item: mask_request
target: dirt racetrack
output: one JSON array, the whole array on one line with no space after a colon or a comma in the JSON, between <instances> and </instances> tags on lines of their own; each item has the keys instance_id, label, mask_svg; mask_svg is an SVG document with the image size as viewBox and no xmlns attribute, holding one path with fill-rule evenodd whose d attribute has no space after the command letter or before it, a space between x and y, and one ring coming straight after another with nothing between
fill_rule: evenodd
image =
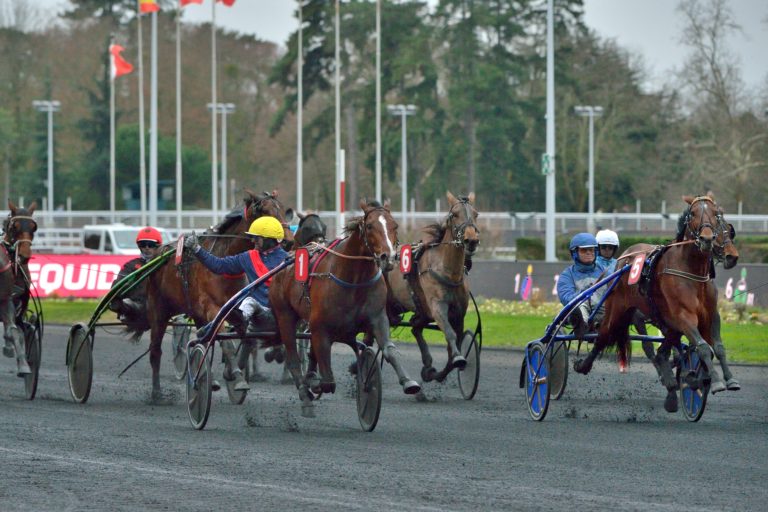
<instances>
[{"instance_id":1,"label":"dirt racetrack","mask_svg":"<svg viewBox=\"0 0 768 512\"><path fill-rule=\"evenodd\" d=\"M272 381L254 384L243 406L230 405L225 390L215 393L211 417L205 430L193 431L187 417L184 384L174 380L169 343L164 344L162 383L169 399L162 406L149 403L150 371L146 357L118 380L119 371L147 348L146 336L139 346L102 331L96 333L93 388L87 405L73 404L68 389L64 356L67 328L46 325L40 385L37 398L31 402L23 399L23 382L15 376L15 362L4 358L0 361L0 511L167 510L202 511L219 510L340 511L344 510L433 511L470 510L639 510L701 511L765 510L768 499L768 368L734 366L743 390L711 396L701 422L689 424L680 413L667 414L661 405L665 394L651 366L636 358L627 375L620 375L611 356L599 361L590 376L570 375L564 398L552 404L543 423L532 422L517 384L522 352L489 349L482 353L480 387L474 401L462 400L453 374L444 385L427 384L424 403L402 394L391 368L384 368L385 389L380 421L374 433L361 432L357 420L352 379L344 371L352 352L343 345L333 350L338 392L318 401L315 420L302 418L293 386L280 385L278 366L261 364ZM417 377L421 361L414 346L401 346L408 372ZM445 361L444 347L433 350L438 365ZM220 379L221 367L217 363L214 374Z\"/></svg>"}]
</instances>

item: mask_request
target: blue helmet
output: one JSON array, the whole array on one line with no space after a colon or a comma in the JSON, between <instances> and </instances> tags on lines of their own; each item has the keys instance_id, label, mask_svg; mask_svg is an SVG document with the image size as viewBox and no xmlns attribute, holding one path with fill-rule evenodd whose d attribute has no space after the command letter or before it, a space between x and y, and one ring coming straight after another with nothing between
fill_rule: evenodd
<instances>
[{"instance_id":1,"label":"blue helmet","mask_svg":"<svg viewBox=\"0 0 768 512\"><path fill-rule=\"evenodd\" d=\"M597 241L594 235L586 232L582 233L579 233L573 237L569 245L569 250L573 259L576 263L580 263L578 256L578 248L591 248L596 249L598 245Z\"/></svg>"}]
</instances>

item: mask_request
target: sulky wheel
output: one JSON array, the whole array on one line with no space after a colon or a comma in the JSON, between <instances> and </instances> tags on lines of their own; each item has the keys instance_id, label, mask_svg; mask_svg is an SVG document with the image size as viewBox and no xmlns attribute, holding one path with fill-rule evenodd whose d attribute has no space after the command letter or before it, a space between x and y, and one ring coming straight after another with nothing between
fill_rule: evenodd
<instances>
[{"instance_id":1,"label":"sulky wheel","mask_svg":"<svg viewBox=\"0 0 768 512\"><path fill-rule=\"evenodd\" d=\"M549 369L544 347L540 342L535 342L530 344L526 347L525 378L526 400L529 412L532 418L537 421L543 420L547 412L550 398Z\"/></svg>"},{"instance_id":2,"label":"sulky wheel","mask_svg":"<svg viewBox=\"0 0 768 512\"><path fill-rule=\"evenodd\" d=\"M41 331L39 323L30 323L25 320L22 324L22 331L24 335L26 356L31 373L24 375L25 387L25 395L28 400L34 400L37 389L42 350L41 335Z\"/></svg>"},{"instance_id":3,"label":"sulky wheel","mask_svg":"<svg viewBox=\"0 0 768 512\"><path fill-rule=\"evenodd\" d=\"M680 399L682 403L682 411L687 420L691 422L697 422L703 414L706 404L709 391L709 383L705 383L706 371L695 349L685 346L684 347L681 354L677 375L680 392Z\"/></svg>"},{"instance_id":4,"label":"sulky wheel","mask_svg":"<svg viewBox=\"0 0 768 512\"><path fill-rule=\"evenodd\" d=\"M195 345L189 353L187 375L187 404L190 421L195 429L201 430L205 427L210 413L212 390L212 383L211 362L206 353L206 349L204 345Z\"/></svg>"},{"instance_id":5,"label":"sulky wheel","mask_svg":"<svg viewBox=\"0 0 768 512\"><path fill-rule=\"evenodd\" d=\"M93 375L93 360L92 356L93 340L94 332L88 330L87 326L81 323L76 325L71 328L67 346L66 359L68 374L69 388L74 401L78 403L85 403L89 396L91 388Z\"/></svg>"},{"instance_id":6,"label":"sulky wheel","mask_svg":"<svg viewBox=\"0 0 768 512\"><path fill-rule=\"evenodd\" d=\"M464 399L470 400L474 397L478 387L480 372L480 346L477 335L468 330L464 332L459 344L459 349L462 355L467 361L466 367L458 371L457 377L460 390Z\"/></svg>"},{"instance_id":7,"label":"sulky wheel","mask_svg":"<svg viewBox=\"0 0 768 512\"><path fill-rule=\"evenodd\" d=\"M558 401L562 396L566 387L568 374L569 358L569 350L568 343L565 341L552 340L553 345L549 355L549 381L551 388L551 398Z\"/></svg>"},{"instance_id":8,"label":"sulky wheel","mask_svg":"<svg viewBox=\"0 0 768 512\"><path fill-rule=\"evenodd\" d=\"M190 322L185 325L173 325L172 330L172 351L175 375L178 380L182 380L186 374L187 366L186 347L191 335L192 325ZM182 317L174 319L174 323L181 323Z\"/></svg>"},{"instance_id":9,"label":"sulky wheel","mask_svg":"<svg viewBox=\"0 0 768 512\"><path fill-rule=\"evenodd\" d=\"M358 360L357 383L357 408L360 424L363 430L369 432L374 430L378 421L380 413L382 401L382 381L381 370L377 359L376 354L372 348L368 347L362 351Z\"/></svg>"}]
</instances>

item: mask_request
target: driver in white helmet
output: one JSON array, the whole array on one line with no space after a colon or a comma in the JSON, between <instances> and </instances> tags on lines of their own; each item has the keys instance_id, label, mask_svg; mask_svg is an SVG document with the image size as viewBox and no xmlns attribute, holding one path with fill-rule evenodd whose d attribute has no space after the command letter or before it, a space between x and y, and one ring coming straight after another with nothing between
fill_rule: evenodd
<instances>
[{"instance_id":1,"label":"driver in white helmet","mask_svg":"<svg viewBox=\"0 0 768 512\"><path fill-rule=\"evenodd\" d=\"M619 245L619 239L617 233L608 229L599 230L595 237L598 245L598 250L596 262L597 266L605 271L606 275L615 271Z\"/></svg>"}]
</instances>

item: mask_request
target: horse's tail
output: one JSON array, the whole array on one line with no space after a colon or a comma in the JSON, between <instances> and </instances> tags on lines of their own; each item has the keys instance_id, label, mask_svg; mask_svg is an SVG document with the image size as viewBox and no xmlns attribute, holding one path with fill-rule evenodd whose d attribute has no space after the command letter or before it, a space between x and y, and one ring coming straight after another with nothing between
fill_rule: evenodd
<instances>
[{"instance_id":1,"label":"horse's tail","mask_svg":"<svg viewBox=\"0 0 768 512\"><path fill-rule=\"evenodd\" d=\"M148 331L150 328L146 319L132 319L124 318L125 328L126 334L130 335L130 341L134 344L138 344L144 332Z\"/></svg>"},{"instance_id":2,"label":"horse's tail","mask_svg":"<svg viewBox=\"0 0 768 512\"><path fill-rule=\"evenodd\" d=\"M632 344L629 335L629 331L627 327L618 338L616 343L617 359L620 368L628 368L631 360Z\"/></svg>"}]
</instances>

